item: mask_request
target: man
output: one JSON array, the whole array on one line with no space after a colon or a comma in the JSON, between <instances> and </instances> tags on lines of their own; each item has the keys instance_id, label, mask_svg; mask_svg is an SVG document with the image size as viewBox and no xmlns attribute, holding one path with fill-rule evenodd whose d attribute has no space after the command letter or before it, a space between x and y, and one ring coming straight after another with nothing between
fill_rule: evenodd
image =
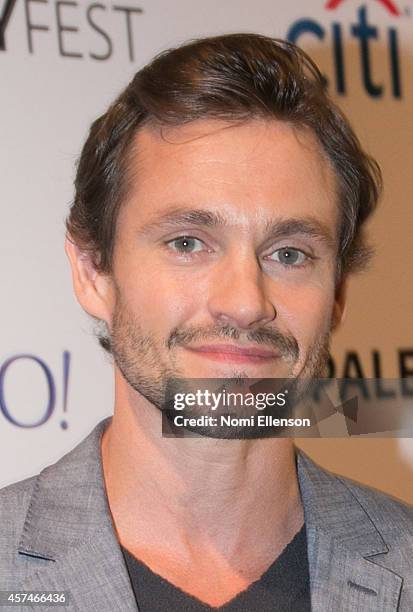
<instances>
[{"instance_id":1,"label":"man","mask_svg":"<svg viewBox=\"0 0 413 612\"><path fill-rule=\"evenodd\" d=\"M346 279L369 257L363 234L364 223L375 208L380 188L378 167L366 156L345 119L324 92L322 78L310 59L294 46L255 34L238 34L197 41L165 53L141 70L107 112L93 124L77 169L75 199L69 215L67 248L77 298L86 312L100 322L100 343L113 355L115 374L114 417L101 423L77 448L37 476L4 489L1 495L2 530L1 589L69 592L71 610L224 610L404 611L413 610L413 510L389 497L323 471L284 438L228 440L207 436L162 437L161 421L167 381L174 378L270 378L303 379L324 374L331 330L339 324L344 312Z\"/></svg>"}]
</instances>

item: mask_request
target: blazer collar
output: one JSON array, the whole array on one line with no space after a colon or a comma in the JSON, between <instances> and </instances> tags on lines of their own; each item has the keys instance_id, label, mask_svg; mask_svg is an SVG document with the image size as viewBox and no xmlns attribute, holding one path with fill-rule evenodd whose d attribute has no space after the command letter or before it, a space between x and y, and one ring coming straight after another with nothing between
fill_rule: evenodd
<instances>
[{"instance_id":1,"label":"blazer collar","mask_svg":"<svg viewBox=\"0 0 413 612\"><path fill-rule=\"evenodd\" d=\"M113 527L105 489L100 446L102 435L111 418L100 422L84 440L56 463L44 469L37 478L28 510L18 552L45 559L55 561L62 557L70 549L85 542L90 537L95 536L103 526Z\"/></svg>"},{"instance_id":2,"label":"blazer collar","mask_svg":"<svg viewBox=\"0 0 413 612\"><path fill-rule=\"evenodd\" d=\"M70 610L81 612L87 610L136 612L136 601L112 520L105 490L100 450L101 438L110 418L99 423L86 439L56 463L42 471L37 480L27 514L19 547L20 554L38 558L35 571L18 586L24 590L68 591ZM51 612L55 608L43 607Z\"/></svg>"},{"instance_id":3,"label":"blazer collar","mask_svg":"<svg viewBox=\"0 0 413 612\"><path fill-rule=\"evenodd\" d=\"M337 544L344 545L364 557L385 553L389 550L387 545L372 519L351 488L351 483L324 470L318 466L302 451L297 451L297 471L301 495L305 512L305 520L307 529L315 528L328 534L333 538Z\"/></svg>"},{"instance_id":4,"label":"blazer collar","mask_svg":"<svg viewBox=\"0 0 413 612\"><path fill-rule=\"evenodd\" d=\"M403 578L385 566L385 556L389 549L367 508L358 495L359 488L348 480L342 479L322 469L301 451L297 451L297 468L300 490L303 502L307 535L312 612L325 612L331 610L349 611L362 610L366 612L380 610L391 612L398 610Z\"/></svg>"},{"instance_id":5,"label":"blazer collar","mask_svg":"<svg viewBox=\"0 0 413 612\"><path fill-rule=\"evenodd\" d=\"M55 464L43 470L37 479L27 514L19 549L19 553L47 561L20 586L28 590L70 590L72 610L98 609L104 612L115 609L136 610L135 600L112 520L105 490L100 450L101 437L111 418L100 422L87 438ZM312 611L319 612L338 609L351 612L356 609L393 611L397 609L403 578L380 564L381 556L388 552L388 546L369 515L347 482L323 470L301 451L297 450L297 471L304 508L307 537L311 587Z\"/></svg>"}]
</instances>

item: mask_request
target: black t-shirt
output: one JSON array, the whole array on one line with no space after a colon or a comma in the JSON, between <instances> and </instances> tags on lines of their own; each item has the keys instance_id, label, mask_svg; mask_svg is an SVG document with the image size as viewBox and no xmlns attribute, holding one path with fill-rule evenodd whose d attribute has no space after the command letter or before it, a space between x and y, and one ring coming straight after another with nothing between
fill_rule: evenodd
<instances>
[{"instance_id":1,"label":"black t-shirt","mask_svg":"<svg viewBox=\"0 0 413 612\"><path fill-rule=\"evenodd\" d=\"M245 590L240 593L224 605L219 607L211 607L183 591L165 579L153 572L142 562L138 560L126 550L122 548L138 607L139 612L278 612L311 612L308 562L305 525L304 525L279 556L263 574L260 579L254 582Z\"/></svg>"}]
</instances>

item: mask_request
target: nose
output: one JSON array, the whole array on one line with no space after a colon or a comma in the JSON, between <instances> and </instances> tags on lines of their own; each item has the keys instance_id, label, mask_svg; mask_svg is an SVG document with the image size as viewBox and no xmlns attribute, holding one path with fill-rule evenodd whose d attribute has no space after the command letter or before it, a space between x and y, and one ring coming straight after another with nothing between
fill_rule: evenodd
<instances>
[{"instance_id":1,"label":"nose","mask_svg":"<svg viewBox=\"0 0 413 612\"><path fill-rule=\"evenodd\" d=\"M208 304L209 311L214 320L222 324L227 324L242 329L250 329L257 326L261 326L274 320L277 316L276 309L268 295L265 285L265 277L255 256L241 259L232 258L222 261L211 281Z\"/></svg>"}]
</instances>

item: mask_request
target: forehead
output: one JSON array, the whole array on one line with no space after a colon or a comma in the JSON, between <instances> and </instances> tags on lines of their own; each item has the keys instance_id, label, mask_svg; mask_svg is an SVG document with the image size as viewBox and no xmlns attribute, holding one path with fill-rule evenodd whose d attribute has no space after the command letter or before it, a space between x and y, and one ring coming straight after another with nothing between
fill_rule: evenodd
<instances>
[{"instance_id":1,"label":"forehead","mask_svg":"<svg viewBox=\"0 0 413 612\"><path fill-rule=\"evenodd\" d=\"M137 134L130 159L130 192L121 213L139 224L180 207L215 210L223 215L230 224L249 227L253 224L264 224L275 217L286 218L314 217L328 226L335 227L338 219L337 191L335 173L312 132L294 127L285 122L256 120L236 124L217 120L202 120L174 128L144 127Z\"/></svg>"}]
</instances>

